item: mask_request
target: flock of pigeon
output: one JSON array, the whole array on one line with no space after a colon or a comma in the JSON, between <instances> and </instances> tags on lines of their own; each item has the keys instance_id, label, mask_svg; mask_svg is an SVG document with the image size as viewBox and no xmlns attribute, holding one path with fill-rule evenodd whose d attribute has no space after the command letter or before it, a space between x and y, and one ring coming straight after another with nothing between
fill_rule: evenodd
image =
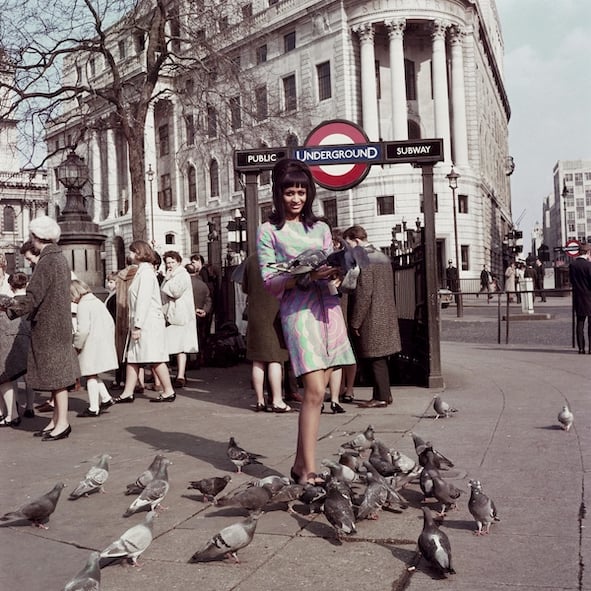
<instances>
[{"instance_id":1,"label":"flock of pigeon","mask_svg":"<svg viewBox=\"0 0 591 591\"><path fill-rule=\"evenodd\" d=\"M211 477L189 482L188 488L201 492L203 501L219 506L242 507L249 517L226 527L209 539L203 548L193 554L188 562L204 562L228 558L239 562L237 552L248 545L254 537L259 517L274 504L283 503L291 513L296 502L308 506L308 513L321 512L334 529L337 540L356 533L358 522L365 519L378 519L381 509L405 510L409 505L403 494L405 487L418 483L423 495L423 528L418 539L418 548L424 559L441 575L455 574L449 538L436 522L443 520L449 510L457 507L457 500L464 491L456 487L444 472L455 465L428 441L412 432L417 461L376 439L374 427L370 425L338 449L338 461L326 459L321 462L326 469L319 474L319 482L303 485L294 483L284 476L274 475L250 482L230 495L220 496L231 480L229 475ZM168 467L172 462L159 453L147 469L126 488L125 495L137 495L122 516L127 517L139 512L148 511L144 521L128 529L101 552L91 552L83 569L66 584L63 591L94 591L100 589L100 569L116 561L138 565L138 559L151 544L153 537L153 520L169 490ZM57 504L65 484L59 481L48 493L0 517L4 525L30 524L44 529ZM488 534L492 523L500 520L493 500L484 493L479 480L470 480L470 496L468 508L476 523L475 536ZM102 491L109 474L109 455L104 453L68 497L74 500ZM227 449L227 456L239 472L249 464L260 464L260 455L243 450L231 436ZM457 411L436 395L432 403L436 418L452 416ZM566 405L557 416L562 428L568 432L574 421L572 413ZM428 499L435 499L442 509L434 515L425 504Z\"/></svg>"}]
</instances>

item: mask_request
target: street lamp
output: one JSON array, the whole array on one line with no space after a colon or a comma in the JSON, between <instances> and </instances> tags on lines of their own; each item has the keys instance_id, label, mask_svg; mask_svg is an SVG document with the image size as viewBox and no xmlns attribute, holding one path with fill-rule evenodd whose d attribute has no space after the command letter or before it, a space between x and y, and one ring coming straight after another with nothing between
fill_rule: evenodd
<instances>
[{"instance_id":1,"label":"street lamp","mask_svg":"<svg viewBox=\"0 0 591 591\"><path fill-rule=\"evenodd\" d=\"M152 246L156 245L154 230L154 216L153 193L153 182L155 175L155 173L152 168L151 164L149 164L148 169L146 173L150 186L150 216L151 232L151 236Z\"/></svg>"},{"instance_id":2,"label":"street lamp","mask_svg":"<svg viewBox=\"0 0 591 591\"><path fill-rule=\"evenodd\" d=\"M457 173L452 165L450 172L446 177L450 188L452 190L453 208L454 235L455 241L455 251L457 275L457 317L463 317L463 301L461 292L460 273L460 267L459 246L457 224L456 192L460 175Z\"/></svg>"},{"instance_id":3,"label":"street lamp","mask_svg":"<svg viewBox=\"0 0 591 591\"><path fill-rule=\"evenodd\" d=\"M66 189L66 203L61 215L74 219L90 220L91 218L85 207L81 190L88 180L89 176L88 168L83 159L77 155L72 148L65 161L60 164L57 168L57 179Z\"/></svg>"}]
</instances>

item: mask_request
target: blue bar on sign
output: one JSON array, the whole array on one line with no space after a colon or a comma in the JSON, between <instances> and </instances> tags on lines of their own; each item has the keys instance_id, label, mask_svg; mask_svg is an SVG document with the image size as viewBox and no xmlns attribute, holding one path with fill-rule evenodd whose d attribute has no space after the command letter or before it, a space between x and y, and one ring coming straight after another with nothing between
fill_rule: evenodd
<instances>
[{"instance_id":1,"label":"blue bar on sign","mask_svg":"<svg viewBox=\"0 0 591 591\"><path fill-rule=\"evenodd\" d=\"M313 147L297 148L294 152L294 157L299 160L311 165L342 164L373 163L371 162L381 161L382 153L382 149L380 144L351 144L349 145L321 146Z\"/></svg>"}]
</instances>

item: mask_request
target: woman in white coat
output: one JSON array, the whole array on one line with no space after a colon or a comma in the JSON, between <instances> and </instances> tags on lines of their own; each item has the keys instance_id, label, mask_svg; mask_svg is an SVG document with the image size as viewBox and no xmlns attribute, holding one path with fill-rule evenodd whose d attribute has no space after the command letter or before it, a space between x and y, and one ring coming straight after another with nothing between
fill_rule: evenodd
<instances>
[{"instance_id":1,"label":"woman in white coat","mask_svg":"<svg viewBox=\"0 0 591 591\"><path fill-rule=\"evenodd\" d=\"M166 337L169 355L177 355L177 376L174 382L174 388L182 388L186 382L185 374L187 362L187 353L198 353L196 315L191 278L188 272L182 265L182 256L176 251L166 251L163 256L166 269L165 279L161 286L162 300L164 304L166 323Z\"/></svg>"},{"instance_id":2,"label":"woman in white coat","mask_svg":"<svg viewBox=\"0 0 591 591\"><path fill-rule=\"evenodd\" d=\"M151 399L150 402L173 402L176 398L170 378L167 363L169 357L166 343L165 324L159 285L154 267L155 253L149 244L142 240L135 240L130 246L130 259L132 264L137 264L138 268L128 290L129 326L125 355L127 360L126 379L125 387L120 396L114 399L117 403L134 402L134 389L138 381L138 375L141 365L150 364L157 380L162 385L163 391L159 397Z\"/></svg>"},{"instance_id":3,"label":"woman in white coat","mask_svg":"<svg viewBox=\"0 0 591 591\"><path fill-rule=\"evenodd\" d=\"M87 380L86 388L89 400L89 407L79 414L80 417L98 417L101 411L113 405L113 400L99 374L116 369L118 365L115 343L115 330L114 321L103 302L93 295L89 286L80 280L76 279L71 281L70 292L72 302L77 304L77 317L76 330L73 337L73 344L78 353L78 359L82 376L86 376Z\"/></svg>"}]
</instances>

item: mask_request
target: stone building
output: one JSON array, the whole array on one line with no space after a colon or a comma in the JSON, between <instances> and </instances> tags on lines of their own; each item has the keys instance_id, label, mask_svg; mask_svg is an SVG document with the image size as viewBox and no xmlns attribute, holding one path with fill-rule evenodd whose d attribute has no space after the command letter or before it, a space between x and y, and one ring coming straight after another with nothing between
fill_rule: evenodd
<instances>
[{"instance_id":1,"label":"stone building","mask_svg":"<svg viewBox=\"0 0 591 591\"><path fill-rule=\"evenodd\" d=\"M512 227L510 181L513 166L508 147L509 104L503 79L503 41L495 0L254 0L195 31L216 51L209 87L177 68L161 79L145 128L146 210L148 234L159 250L176 248L185 255L195 251L214 253L216 264L237 249L237 235L242 243L241 218L244 206L243 183L233 170L233 150L271 146L302 145L315 126L328 119L345 119L361 125L371 141L443 137L445 161L435 166L436 230L438 264L441 279L448 259L455 259L452 193L446 178L453 164L459 175L457 194L457 223L461 278L469 289L485 263L495 272L502 271L502 238ZM89 115L106 123L81 136L67 117L46 132L50 151L76 143L90 168L89 209L107 238L105 257L107 270L122 266L125 247L131 241L129 172L127 147L116 127L109 124L110 111L101 107ZM365 226L372 242L386 250L391 249L394 226L422 221L422 184L420 171L407 164L374 166L361 185L341 192L318 190L318 211L342 229L356 222ZM116 25L111 29L113 52L129 80L141 73L145 39L122 34ZM98 55L88 59L83 75L104 85L110 75ZM260 176L258 223L266 217L271 203L269 174ZM222 67L224 59L241 70L244 83L233 88ZM59 207L63 193L50 174L50 198ZM171 32L186 25L182 17L169 23ZM179 41L178 54L189 50Z\"/></svg>"}]
</instances>

